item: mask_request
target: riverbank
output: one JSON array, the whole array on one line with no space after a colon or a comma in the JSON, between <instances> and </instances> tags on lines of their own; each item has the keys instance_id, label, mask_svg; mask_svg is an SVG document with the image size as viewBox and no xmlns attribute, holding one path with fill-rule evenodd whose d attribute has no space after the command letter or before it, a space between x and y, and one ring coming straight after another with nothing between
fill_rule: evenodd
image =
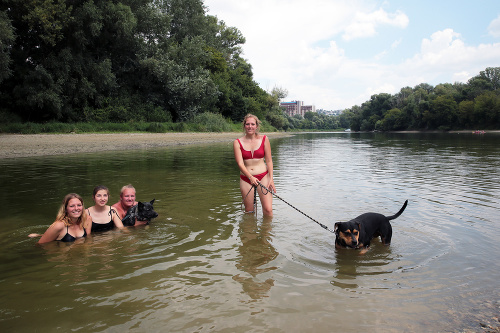
<instances>
[{"instance_id":1,"label":"riverbank","mask_svg":"<svg viewBox=\"0 0 500 333\"><path fill-rule=\"evenodd\" d=\"M39 156L44 156L105 151L117 151L143 149L159 147L226 142L231 142L243 134L239 132L213 133L121 133L97 134L0 134L0 159ZM278 132L265 133L269 138L290 136L290 133Z\"/></svg>"}]
</instances>

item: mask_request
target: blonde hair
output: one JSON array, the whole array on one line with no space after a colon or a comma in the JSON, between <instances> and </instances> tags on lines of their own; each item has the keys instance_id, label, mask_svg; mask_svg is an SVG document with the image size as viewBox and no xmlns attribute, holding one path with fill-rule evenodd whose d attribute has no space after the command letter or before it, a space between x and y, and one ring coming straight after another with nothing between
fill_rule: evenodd
<instances>
[{"instance_id":1,"label":"blonde hair","mask_svg":"<svg viewBox=\"0 0 500 333\"><path fill-rule=\"evenodd\" d=\"M131 184L127 184L129 185L126 185L121 188L120 195L121 196L126 189L130 189L134 190L135 193L136 191L136 190Z\"/></svg>"},{"instance_id":2,"label":"blonde hair","mask_svg":"<svg viewBox=\"0 0 500 333\"><path fill-rule=\"evenodd\" d=\"M61 207L59 209L56 219L56 221L62 221L65 226L70 226L73 224L67 213L67 206L70 200L76 198L81 202L82 206L82 213L75 224L80 225L81 230L85 227L84 224L87 220L87 213L84 207L84 203L83 198L79 195L75 193L70 193L65 196L62 203Z\"/></svg>"},{"instance_id":3,"label":"blonde hair","mask_svg":"<svg viewBox=\"0 0 500 333\"><path fill-rule=\"evenodd\" d=\"M258 135L260 128L260 126L262 123L257 116L256 116L252 114L247 114L244 118L242 124L243 132L245 132L245 125L247 121L248 118L254 118L256 122L256 132Z\"/></svg>"}]
</instances>

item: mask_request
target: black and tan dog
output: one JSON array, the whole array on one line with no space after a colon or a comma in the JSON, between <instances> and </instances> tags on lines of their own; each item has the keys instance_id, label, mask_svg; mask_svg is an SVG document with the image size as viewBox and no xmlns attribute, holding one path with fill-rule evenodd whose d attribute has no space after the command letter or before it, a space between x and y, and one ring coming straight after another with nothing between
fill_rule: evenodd
<instances>
[{"instance_id":1,"label":"black and tan dog","mask_svg":"<svg viewBox=\"0 0 500 333\"><path fill-rule=\"evenodd\" d=\"M154 211L153 204L155 200L154 198L151 202L138 202L138 204L133 206L129 208L125 216L122 220L123 225L126 226L142 225L149 224L150 220L158 216L157 212Z\"/></svg>"},{"instance_id":2,"label":"black and tan dog","mask_svg":"<svg viewBox=\"0 0 500 333\"><path fill-rule=\"evenodd\" d=\"M347 222L339 222L335 223L334 229L336 236L336 240L335 242L336 248L353 248L357 249L362 248L369 248L372 238L380 236L383 244L390 245L392 234L392 227L389 221L395 219L401 215L407 206L408 200L406 200L399 212L392 216L387 217L378 213L365 213Z\"/></svg>"}]
</instances>

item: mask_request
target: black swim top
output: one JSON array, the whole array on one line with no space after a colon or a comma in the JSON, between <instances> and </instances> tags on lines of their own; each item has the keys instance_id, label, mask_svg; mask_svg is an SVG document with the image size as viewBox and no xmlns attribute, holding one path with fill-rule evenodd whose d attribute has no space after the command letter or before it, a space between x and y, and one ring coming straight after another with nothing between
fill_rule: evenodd
<instances>
[{"instance_id":1,"label":"black swim top","mask_svg":"<svg viewBox=\"0 0 500 333\"><path fill-rule=\"evenodd\" d=\"M68 230L69 226L67 226L67 233L58 241L67 242L72 242L76 240L78 238L71 235L70 235ZM84 229L84 233L82 237L77 237L80 238L85 237L87 236L85 228Z\"/></svg>"},{"instance_id":2,"label":"black swim top","mask_svg":"<svg viewBox=\"0 0 500 333\"><path fill-rule=\"evenodd\" d=\"M114 223L111 216L111 220L109 222L105 223L97 223L93 221L92 222L91 232L99 232L106 231L110 230L114 228ZM110 206L110 210L109 215L112 216L112 209ZM90 217L90 210L87 210L89 215Z\"/></svg>"}]
</instances>

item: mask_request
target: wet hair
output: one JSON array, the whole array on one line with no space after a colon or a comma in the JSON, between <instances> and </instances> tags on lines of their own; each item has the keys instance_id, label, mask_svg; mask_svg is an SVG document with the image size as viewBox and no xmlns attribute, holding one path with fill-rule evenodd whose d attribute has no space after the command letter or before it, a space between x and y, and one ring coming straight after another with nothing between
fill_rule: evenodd
<instances>
[{"instance_id":1,"label":"wet hair","mask_svg":"<svg viewBox=\"0 0 500 333\"><path fill-rule=\"evenodd\" d=\"M133 192L136 192L135 188L130 184L126 185L121 188L120 194L121 196L126 189L131 189L135 191Z\"/></svg>"},{"instance_id":2,"label":"wet hair","mask_svg":"<svg viewBox=\"0 0 500 333\"><path fill-rule=\"evenodd\" d=\"M87 214L85 209L84 204L83 198L79 195L75 193L70 193L65 196L57 214L56 220L64 222L65 226L70 226L73 224L67 213L67 207L70 200L75 198L79 200L81 202L82 206L82 213L80 217L78 219L76 223L82 229L85 227L82 222L86 222L87 220Z\"/></svg>"},{"instance_id":3,"label":"wet hair","mask_svg":"<svg viewBox=\"0 0 500 333\"><path fill-rule=\"evenodd\" d=\"M102 185L100 185L96 186L93 190L93 197L94 199L97 193L98 192L102 190L105 190L107 193L109 198L110 198L110 194L109 190L106 186Z\"/></svg>"},{"instance_id":4,"label":"wet hair","mask_svg":"<svg viewBox=\"0 0 500 333\"><path fill-rule=\"evenodd\" d=\"M256 122L256 133L259 133L261 122L258 117L252 114L247 114L244 118L242 124L243 132L245 132L245 125L247 121L248 118L254 118Z\"/></svg>"}]
</instances>

